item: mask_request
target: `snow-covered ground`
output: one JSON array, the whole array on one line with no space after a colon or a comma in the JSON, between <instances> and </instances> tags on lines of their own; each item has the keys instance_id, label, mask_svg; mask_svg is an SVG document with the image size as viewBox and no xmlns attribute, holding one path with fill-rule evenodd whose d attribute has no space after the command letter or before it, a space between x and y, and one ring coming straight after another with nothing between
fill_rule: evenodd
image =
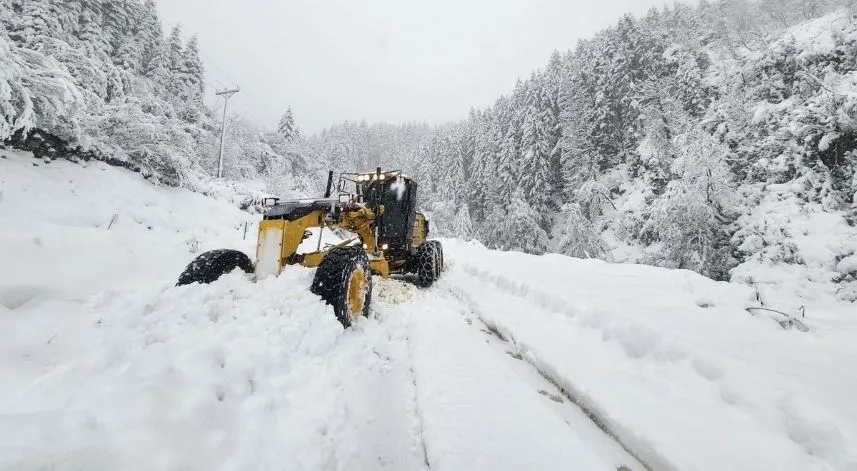
<instances>
[{"instance_id":1,"label":"snow-covered ground","mask_svg":"<svg viewBox=\"0 0 857 471\"><path fill-rule=\"evenodd\" d=\"M857 372L851 367L857 359L857 322L852 304L806 304L807 318L801 320L811 331L785 330L770 317L749 315L745 307L758 306L753 289L740 285L715 282L689 271L671 271L640 265L621 265L549 255L541 257L488 251L477 245L447 241L445 249L456 265L441 282L460 297L486 323L517 346L519 353L573 394L630 448L655 469L857 469L857 406L852 399L857 387ZM767 292L772 300L779 293Z\"/></svg>"},{"instance_id":2,"label":"snow-covered ground","mask_svg":"<svg viewBox=\"0 0 857 471\"><path fill-rule=\"evenodd\" d=\"M767 316L750 316L743 308L756 304L756 293L746 286L713 282L690 272L484 250L479 244L446 240L447 270L434 288L419 289L404 280L376 280L372 317L344 332L329 308L308 291L313 271L294 266L278 278L255 282L235 272L208 286L173 287L179 273L199 250L226 246L253 252L256 216L239 211L234 204L175 189L152 186L135 174L95 163L84 166L60 160L46 165L23 154L0 153L0 351L0 470L59 469L163 469L550 470L563 469L788 470L857 469L857 408L851 399L857 386L854 306L828 300L805 302L809 332L786 330ZM769 290L768 305L792 311L791 299Z\"/></svg>"}]
</instances>

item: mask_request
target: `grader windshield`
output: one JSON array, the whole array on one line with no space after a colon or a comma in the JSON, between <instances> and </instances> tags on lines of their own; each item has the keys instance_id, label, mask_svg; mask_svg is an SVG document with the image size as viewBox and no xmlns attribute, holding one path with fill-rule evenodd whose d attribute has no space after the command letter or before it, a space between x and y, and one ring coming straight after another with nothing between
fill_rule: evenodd
<instances>
[{"instance_id":1,"label":"grader windshield","mask_svg":"<svg viewBox=\"0 0 857 471\"><path fill-rule=\"evenodd\" d=\"M383 206L383 211L376 224L378 228L378 243L387 244L391 247L407 247L412 236L416 216L417 194L417 182L411 177L403 175L400 171L384 172L379 170L371 173L343 174L340 178L339 188L340 194L340 199L349 198L354 202L361 202L374 211Z\"/></svg>"}]
</instances>

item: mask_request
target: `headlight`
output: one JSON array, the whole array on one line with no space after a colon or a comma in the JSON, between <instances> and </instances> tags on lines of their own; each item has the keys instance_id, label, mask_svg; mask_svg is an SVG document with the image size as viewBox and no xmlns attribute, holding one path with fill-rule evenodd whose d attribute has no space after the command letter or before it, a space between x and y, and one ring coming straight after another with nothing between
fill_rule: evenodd
<instances>
[{"instance_id":1,"label":"headlight","mask_svg":"<svg viewBox=\"0 0 857 471\"><path fill-rule=\"evenodd\" d=\"M387 244L383 244L381 248L385 251L389 249L389 245Z\"/></svg>"},{"instance_id":2,"label":"headlight","mask_svg":"<svg viewBox=\"0 0 857 471\"><path fill-rule=\"evenodd\" d=\"M363 244L363 249L366 250L368 249L368 245L367 244Z\"/></svg>"}]
</instances>

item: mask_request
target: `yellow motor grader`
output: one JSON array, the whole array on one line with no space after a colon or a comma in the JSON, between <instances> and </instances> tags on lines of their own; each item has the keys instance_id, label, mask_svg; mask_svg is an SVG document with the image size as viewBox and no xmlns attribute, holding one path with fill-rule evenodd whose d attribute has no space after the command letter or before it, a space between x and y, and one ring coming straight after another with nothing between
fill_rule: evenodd
<instances>
[{"instance_id":1,"label":"yellow motor grader","mask_svg":"<svg viewBox=\"0 0 857 471\"><path fill-rule=\"evenodd\" d=\"M242 251L223 249L203 253L190 263L180 276L177 285L213 282L221 276L236 269L255 274L256 279L279 275L286 265L300 265L317 268L310 290L332 306L339 321L347 328L356 317L368 315L371 301L373 274L386 278L393 274L412 275L419 286L428 287L436 281L443 269L443 248L439 241L427 240L430 225L424 214L417 211L417 181L399 171L383 171L378 167L375 172L341 174L334 194L333 171L329 172L326 191L323 199L280 202L276 197L265 200L266 209L259 227L255 264ZM353 235L338 244L322 248L322 233L326 228ZM312 236L310 228L319 228L317 249L307 253L298 253L302 242Z\"/></svg>"}]
</instances>

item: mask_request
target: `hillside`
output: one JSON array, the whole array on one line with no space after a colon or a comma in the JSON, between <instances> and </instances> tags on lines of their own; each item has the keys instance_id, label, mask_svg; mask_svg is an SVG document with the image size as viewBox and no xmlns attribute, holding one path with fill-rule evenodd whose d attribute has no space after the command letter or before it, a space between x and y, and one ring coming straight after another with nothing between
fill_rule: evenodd
<instances>
[{"instance_id":1,"label":"hillside","mask_svg":"<svg viewBox=\"0 0 857 471\"><path fill-rule=\"evenodd\" d=\"M391 167L411 168L428 190L423 203L433 214L438 230L448 236L479 239L490 248L540 253L551 252L580 257L689 269L716 279L779 284L777 277L818 281L823 291L849 301L857 299L854 275L840 262L856 253L857 135L857 24L852 13L835 2L763 1L702 2L697 8L679 4L636 18L626 15L614 26L578 44L574 50L554 53L544 70L537 71L489 108L473 110L465 120L440 127L408 148L391 153L387 142L409 142L400 136L421 136L413 127L393 128L345 123L315 137L313 143L338 159L339 167L366 167L366 154ZM349 157L338 149L356 149Z\"/></svg>"},{"instance_id":2,"label":"hillside","mask_svg":"<svg viewBox=\"0 0 857 471\"><path fill-rule=\"evenodd\" d=\"M625 16L614 26L580 42L574 50L554 53L544 70L536 71L488 109L475 109L463 121L433 128L424 123L390 124L345 123L303 138L290 108L275 133L264 131L237 115L229 118L224 164L227 179L260 183L248 199L264 192L288 196L319 193L326 169L349 171L382 165L404 169L419 177L423 189L422 207L431 213L440 235L478 239L492 248L689 269L718 280L772 284L809 278L823 293L849 301L857 300L857 279L845 261L855 256L857 104L857 28L851 4L835 1L769 0L757 2L733 1L654 9L641 18ZM4 61L1 138L8 144L50 158L97 159L135 169L151 180L204 192L218 191L208 183L217 172L218 130L214 111L202 102L208 85L195 38L185 40L178 26L165 37L153 1L126 0L94 4L75 2L66 10L45 1L6 0L1 4L0 61Z\"/></svg>"},{"instance_id":3,"label":"hillside","mask_svg":"<svg viewBox=\"0 0 857 471\"><path fill-rule=\"evenodd\" d=\"M178 24L165 36L155 0L112 0L55 2L48 0L0 0L0 142L47 159L99 160L133 169L155 182L205 192L210 191L209 181L218 175L219 113L206 102L206 91L211 92L196 36L186 37ZM307 160L310 153L292 135L267 131L232 113L224 148L224 177L231 180L262 181L267 191L282 194L304 193L314 185L318 163Z\"/></svg>"}]
</instances>

